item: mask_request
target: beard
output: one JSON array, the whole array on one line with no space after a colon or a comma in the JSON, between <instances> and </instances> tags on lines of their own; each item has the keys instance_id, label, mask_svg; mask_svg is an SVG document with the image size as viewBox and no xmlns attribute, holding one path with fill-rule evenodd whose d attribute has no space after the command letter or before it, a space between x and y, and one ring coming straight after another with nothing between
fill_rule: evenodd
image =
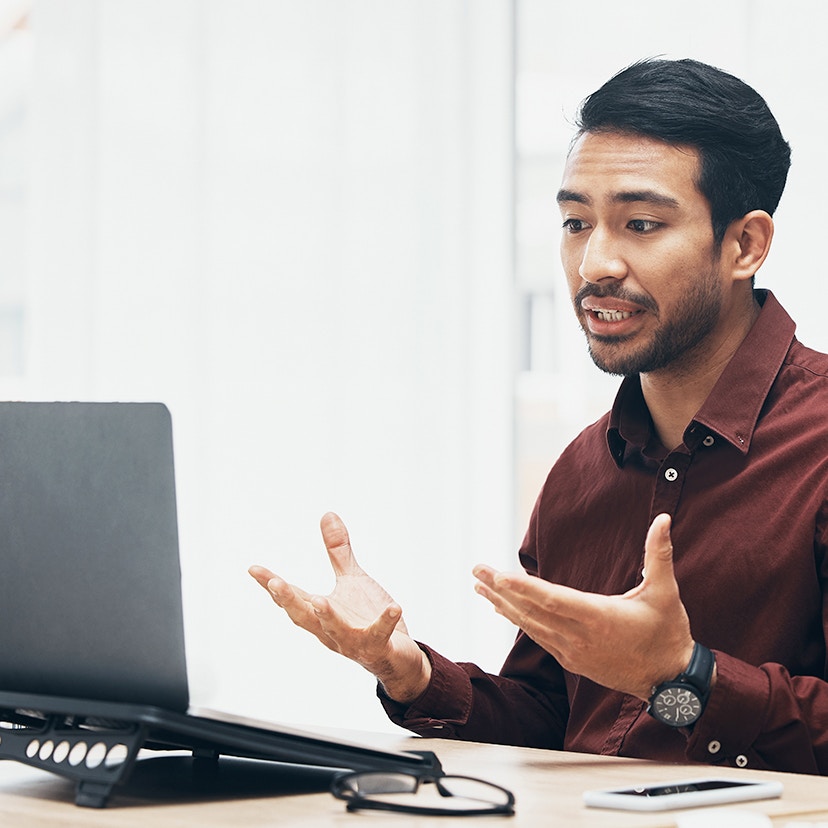
<instances>
[{"instance_id":1,"label":"beard","mask_svg":"<svg viewBox=\"0 0 828 828\"><path fill-rule=\"evenodd\" d=\"M722 305L721 285L716 272L711 270L704 278L696 281L671 313L671 318L659 324L651 338L637 347L624 345L634 339L638 334L617 336L591 334L585 324L581 324L587 339L590 357L599 369L612 375L629 376L653 372L671 365L677 368L691 360L694 351L714 329L718 321ZM573 300L580 320L580 302L586 296L610 297L632 301L659 317L659 307L651 297L633 294L623 289L607 289L589 282L580 289Z\"/></svg>"}]
</instances>

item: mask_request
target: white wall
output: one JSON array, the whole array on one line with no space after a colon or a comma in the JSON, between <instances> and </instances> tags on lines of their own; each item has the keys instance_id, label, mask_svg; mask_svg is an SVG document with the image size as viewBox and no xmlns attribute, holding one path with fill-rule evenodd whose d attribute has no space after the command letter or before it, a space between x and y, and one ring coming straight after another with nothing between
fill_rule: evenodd
<instances>
[{"instance_id":1,"label":"white wall","mask_svg":"<svg viewBox=\"0 0 828 828\"><path fill-rule=\"evenodd\" d=\"M34 6L35 72L32 109L31 254L27 395L34 398L161 399L173 410L191 676L195 700L253 715L304 723L386 728L370 676L296 631L245 572L258 561L313 591L328 592L332 579L317 528L322 512L336 509L349 524L360 559L400 600L413 633L455 657L477 658L496 670L513 633L474 597L470 568L481 558L504 566L512 561L511 448L511 274L510 18L507 2L320 0L296 2L163 0L43 0Z\"/></svg>"},{"instance_id":2,"label":"white wall","mask_svg":"<svg viewBox=\"0 0 828 828\"><path fill-rule=\"evenodd\" d=\"M828 75L828 55L822 35L828 25L828 6L818 0L799 0L783 6L770 0L751 3L751 47L747 61L747 80L761 90L780 123L783 133L792 146L792 165L786 190L776 216L776 230L771 257L757 278L757 283L771 288L781 300L798 324L797 335L804 343L821 351L828 351L828 330L823 311L828 294L824 263L818 258L823 229L828 225L828 202L824 196L828 179L828 158L825 151L825 137L828 132L828 110L825 105L824 83Z\"/></svg>"}]
</instances>

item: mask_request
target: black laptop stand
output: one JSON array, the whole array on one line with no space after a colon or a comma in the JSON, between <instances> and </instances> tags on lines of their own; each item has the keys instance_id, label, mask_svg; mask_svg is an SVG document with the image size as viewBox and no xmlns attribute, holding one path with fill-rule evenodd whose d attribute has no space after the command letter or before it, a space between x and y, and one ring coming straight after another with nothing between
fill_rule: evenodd
<instances>
[{"instance_id":1,"label":"black laptop stand","mask_svg":"<svg viewBox=\"0 0 828 828\"><path fill-rule=\"evenodd\" d=\"M216 721L151 707L110 702L0 692L0 759L11 759L67 778L77 783L76 805L99 808L105 806L115 787L128 779L140 750L173 751L191 751L196 761L213 761L224 755L327 768L337 770L402 772L437 777L443 772L437 756L429 751L393 752L302 735Z\"/></svg>"}]
</instances>

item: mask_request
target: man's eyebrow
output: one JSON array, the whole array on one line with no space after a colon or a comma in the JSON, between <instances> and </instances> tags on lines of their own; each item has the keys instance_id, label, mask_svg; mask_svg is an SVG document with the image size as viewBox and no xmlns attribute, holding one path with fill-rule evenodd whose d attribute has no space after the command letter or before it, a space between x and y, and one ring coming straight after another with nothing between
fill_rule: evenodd
<instances>
[{"instance_id":1,"label":"man's eyebrow","mask_svg":"<svg viewBox=\"0 0 828 828\"><path fill-rule=\"evenodd\" d=\"M611 195L610 201L614 203L646 203L669 208L679 208L679 202L671 196L652 190L632 190L630 191L620 191ZM590 197L583 193L566 189L560 189L557 194L557 200L558 204L573 202L589 206L592 202Z\"/></svg>"},{"instance_id":2,"label":"man's eyebrow","mask_svg":"<svg viewBox=\"0 0 828 828\"><path fill-rule=\"evenodd\" d=\"M629 203L642 202L664 207L677 208L680 206L678 201L671 196L651 190L637 190L635 191L623 191L613 194L611 201L618 203Z\"/></svg>"},{"instance_id":3,"label":"man's eyebrow","mask_svg":"<svg viewBox=\"0 0 828 828\"><path fill-rule=\"evenodd\" d=\"M560 189L557 194L557 203L573 202L587 205L591 203L591 200L584 194L565 189Z\"/></svg>"}]
</instances>

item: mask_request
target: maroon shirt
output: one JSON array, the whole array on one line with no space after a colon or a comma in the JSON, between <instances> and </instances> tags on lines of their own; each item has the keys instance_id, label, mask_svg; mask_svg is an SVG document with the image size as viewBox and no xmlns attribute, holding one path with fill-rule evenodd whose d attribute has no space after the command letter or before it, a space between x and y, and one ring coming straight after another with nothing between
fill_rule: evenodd
<instances>
[{"instance_id":1,"label":"maroon shirt","mask_svg":"<svg viewBox=\"0 0 828 828\"><path fill-rule=\"evenodd\" d=\"M555 659L521 632L499 675L491 675L468 663L454 664L424 645L434 667L432 681L422 696L407 708L379 694L393 721L423 735L674 761L694 761L812 773L828 773L828 684L826 680L828 498L828 357L805 347L794 338L794 323L770 292L756 291L764 309L685 433L682 446L667 452L655 435L637 376L623 380L611 412L583 431L555 463L538 498L519 557L528 573L582 590L607 594L624 593L640 581L646 530L656 514L670 513L676 575L695 639L715 651L719 675L705 711L692 730L669 728L646 714L646 703L563 670Z\"/></svg>"}]
</instances>

